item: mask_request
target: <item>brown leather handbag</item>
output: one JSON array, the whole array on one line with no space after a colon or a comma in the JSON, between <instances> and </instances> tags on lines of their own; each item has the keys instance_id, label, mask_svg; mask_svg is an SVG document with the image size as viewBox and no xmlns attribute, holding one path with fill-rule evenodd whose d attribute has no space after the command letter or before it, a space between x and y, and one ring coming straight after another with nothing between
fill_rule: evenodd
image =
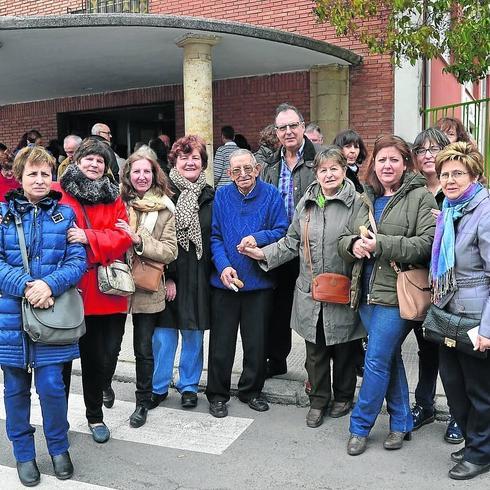
<instances>
[{"instance_id":1,"label":"brown leather handbag","mask_svg":"<svg viewBox=\"0 0 490 490\"><path fill-rule=\"evenodd\" d=\"M132 274L136 289L139 289L150 292L156 292L159 290L164 274L164 264L142 257L134 253L132 264Z\"/></svg>"},{"instance_id":2,"label":"brown leather handbag","mask_svg":"<svg viewBox=\"0 0 490 490\"><path fill-rule=\"evenodd\" d=\"M313 277L311 254L308 233L309 229L310 213L309 210L306 219L304 234L305 252L306 258L309 265L310 273L312 277L312 283L311 288L312 298L317 301L322 302L340 304L350 304L350 294L351 280L346 276L335 273L323 273Z\"/></svg>"}]
</instances>

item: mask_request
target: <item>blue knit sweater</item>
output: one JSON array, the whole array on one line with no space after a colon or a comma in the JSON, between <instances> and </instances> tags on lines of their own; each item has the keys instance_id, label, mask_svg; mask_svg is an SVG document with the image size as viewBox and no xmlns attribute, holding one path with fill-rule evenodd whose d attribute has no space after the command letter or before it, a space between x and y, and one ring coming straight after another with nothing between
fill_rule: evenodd
<instances>
[{"instance_id":1,"label":"blue knit sweater","mask_svg":"<svg viewBox=\"0 0 490 490\"><path fill-rule=\"evenodd\" d=\"M211 247L212 259L215 266L211 276L211 282L212 286L223 289L227 289L220 280L220 275L225 268L231 266L236 270L239 278L244 282L245 286L241 291L248 291L274 288L274 278L272 274L264 272L258 265L256 261L238 252L236 247L245 236L252 235L255 239L259 248L277 241L286 234L288 223L287 217L283 202L277 188L258 179L254 189L246 196L241 194L234 183L219 188L216 193L213 208L211 240Z\"/></svg>"}]
</instances>

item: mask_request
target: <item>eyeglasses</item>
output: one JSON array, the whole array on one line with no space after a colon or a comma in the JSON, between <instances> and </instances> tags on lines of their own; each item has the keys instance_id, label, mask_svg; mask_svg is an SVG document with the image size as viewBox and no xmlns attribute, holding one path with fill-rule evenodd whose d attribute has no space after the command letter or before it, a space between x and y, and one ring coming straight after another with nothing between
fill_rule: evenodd
<instances>
[{"instance_id":1,"label":"eyeglasses","mask_svg":"<svg viewBox=\"0 0 490 490\"><path fill-rule=\"evenodd\" d=\"M437 146L432 146L428 148L420 148L414 151L417 156L425 156L428 151L430 155L435 156L441 151L441 148Z\"/></svg>"},{"instance_id":2,"label":"eyeglasses","mask_svg":"<svg viewBox=\"0 0 490 490\"><path fill-rule=\"evenodd\" d=\"M107 136L112 136L112 133L109 131L99 131L99 134L103 134L102 133L109 135Z\"/></svg>"},{"instance_id":3,"label":"eyeglasses","mask_svg":"<svg viewBox=\"0 0 490 490\"><path fill-rule=\"evenodd\" d=\"M246 175L250 175L255 169L256 168L250 165L245 165L247 166L239 167L235 168L231 170L231 174L236 177L240 176L242 172L243 171Z\"/></svg>"},{"instance_id":4,"label":"eyeglasses","mask_svg":"<svg viewBox=\"0 0 490 490\"><path fill-rule=\"evenodd\" d=\"M283 133L287 131L288 127L291 131L293 131L297 130L300 126L304 124L304 123L300 121L300 122L291 123L279 126L275 126L275 129L279 132Z\"/></svg>"},{"instance_id":5,"label":"eyeglasses","mask_svg":"<svg viewBox=\"0 0 490 490\"><path fill-rule=\"evenodd\" d=\"M446 172L440 174L440 178L439 176L440 181L447 181L450 177L456 180L460 179L463 175L466 175L470 172L464 172L460 170L455 170L451 172L450 173Z\"/></svg>"}]
</instances>

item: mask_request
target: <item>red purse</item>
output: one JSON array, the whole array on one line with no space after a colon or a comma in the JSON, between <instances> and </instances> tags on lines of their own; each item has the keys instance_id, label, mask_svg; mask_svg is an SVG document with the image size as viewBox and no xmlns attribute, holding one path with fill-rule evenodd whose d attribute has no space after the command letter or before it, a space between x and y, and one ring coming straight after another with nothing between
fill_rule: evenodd
<instances>
[{"instance_id":1,"label":"red purse","mask_svg":"<svg viewBox=\"0 0 490 490\"><path fill-rule=\"evenodd\" d=\"M313 277L311 255L308 232L310 217L310 210L306 218L304 235L305 251L306 258L309 265L310 273L312 277L312 282L311 289L312 297L315 301L339 304L350 304L350 299L351 279L341 274L333 273L323 273Z\"/></svg>"}]
</instances>

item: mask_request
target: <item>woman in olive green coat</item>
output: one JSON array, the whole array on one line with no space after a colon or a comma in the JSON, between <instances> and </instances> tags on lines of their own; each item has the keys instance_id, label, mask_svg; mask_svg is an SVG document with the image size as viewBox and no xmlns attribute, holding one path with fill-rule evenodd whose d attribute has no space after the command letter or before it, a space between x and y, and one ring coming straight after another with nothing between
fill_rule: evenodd
<instances>
[{"instance_id":1,"label":"woman in olive green coat","mask_svg":"<svg viewBox=\"0 0 490 490\"><path fill-rule=\"evenodd\" d=\"M431 212L437 205L433 196L425 187L426 180L422 175L413 172L414 164L409 146L401 138L388 134L376 140L371 161L368 168L366 195L369 201L351 221L339 242L339 252L344 259L353 263L362 263L363 269L352 276L353 300L360 301L359 313L369 336L363 380L356 405L351 415L350 436L347 449L349 455L358 455L365 451L369 434L382 407L385 397L390 418L390 431L384 443L385 449L400 449L404 441L409 439L413 425L409 401L408 386L401 353L401 345L409 329L408 322L400 317L396 288L397 274L389 263L394 260L402 269L409 265L426 267L428 263L435 229L435 220ZM370 227L369 210L376 223L364 237L359 226Z\"/></svg>"},{"instance_id":2,"label":"woman in olive green coat","mask_svg":"<svg viewBox=\"0 0 490 490\"><path fill-rule=\"evenodd\" d=\"M291 320L291 327L306 340L306 367L312 388L310 394L310 409L306 419L307 427L320 427L331 398L332 387L334 399L330 413L334 418L348 414L352 405L356 382L354 350L356 346L356 340L366 336L358 315L349 304L338 304L315 301L312 297L311 289L312 277L325 272L341 274L350 278L353 265L342 260L337 251L338 238L353 214L357 214L361 206L361 198L351 181L345 178L347 163L340 149L331 145L316 155L313 165L316 179L307 189L304 196L299 202L286 236L277 242L262 248L246 249L246 255L261 261L261 267L269 271L299 255L300 269L295 288ZM308 258L308 248L305 244L305 236L308 236L311 262ZM333 387L331 381L330 362L333 358Z\"/></svg>"}]
</instances>

